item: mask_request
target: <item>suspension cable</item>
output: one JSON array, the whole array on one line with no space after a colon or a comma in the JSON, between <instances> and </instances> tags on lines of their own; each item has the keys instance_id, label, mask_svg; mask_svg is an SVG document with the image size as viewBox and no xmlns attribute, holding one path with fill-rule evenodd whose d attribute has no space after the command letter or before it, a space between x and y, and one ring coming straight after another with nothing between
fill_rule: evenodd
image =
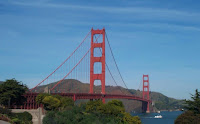
<instances>
[{"instance_id":1,"label":"suspension cable","mask_svg":"<svg viewBox=\"0 0 200 124\"><path fill-rule=\"evenodd\" d=\"M121 89L118 85L111 72L109 68L109 67L105 61L105 63L107 68L113 80L117 87L119 87L120 91L123 93ZM100 47L98 47L101 53L102 55L102 49L101 51ZM95 38L97 41L96 37L95 35Z\"/></svg>"},{"instance_id":2,"label":"suspension cable","mask_svg":"<svg viewBox=\"0 0 200 124\"><path fill-rule=\"evenodd\" d=\"M108 42L109 47L113 58L116 66L119 74L126 88L128 89L128 88L120 72L117 64L113 53L108 39L107 34L108 33L104 33L106 34L106 38Z\"/></svg>"},{"instance_id":3,"label":"suspension cable","mask_svg":"<svg viewBox=\"0 0 200 124\"><path fill-rule=\"evenodd\" d=\"M63 63L60 64L62 65L60 65L50 74L38 84L34 87L35 88L30 89L30 92L40 85L42 83L47 79L61 67L69 58L70 60L70 58L77 50L84 42L90 33L92 31L88 32L88 33L83 40L79 45L71 54Z\"/></svg>"},{"instance_id":4,"label":"suspension cable","mask_svg":"<svg viewBox=\"0 0 200 124\"><path fill-rule=\"evenodd\" d=\"M91 48L91 46L88 51L86 53L80 60L71 70L69 73L64 76L62 80L61 80L56 84L53 86L54 87L49 90L51 91L59 84L70 74L71 74L71 73L82 61L89 52L90 52ZM96 40L95 42L96 42L100 35L99 35Z\"/></svg>"}]
</instances>

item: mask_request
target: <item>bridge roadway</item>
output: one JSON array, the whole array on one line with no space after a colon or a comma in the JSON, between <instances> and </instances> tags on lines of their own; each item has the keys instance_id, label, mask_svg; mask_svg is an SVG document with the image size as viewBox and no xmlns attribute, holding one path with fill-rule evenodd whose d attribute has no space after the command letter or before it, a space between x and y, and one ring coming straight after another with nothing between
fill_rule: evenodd
<instances>
[{"instance_id":1,"label":"bridge roadway","mask_svg":"<svg viewBox=\"0 0 200 124\"><path fill-rule=\"evenodd\" d=\"M81 99L124 99L135 100L140 101L145 104L150 103L151 103L151 101L146 99L141 98L143 97L139 97L132 95L125 95L109 94L98 94L82 93L50 93L53 95L57 95L69 97L73 99L75 101ZM36 98L39 93L28 93L24 94L24 98L25 96L27 99L27 100L21 108L28 109L37 109L37 108L42 106L40 104L39 106L36 102Z\"/></svg>"},{"instance_id":2,"label":"bridge roadway","mask_svg":"<svg viewBox=\"0 0 200 124\"><path fill-rule=\"evenodd\" d=\"M143 98L132 95L126 95L110 94L98 94L82 93L51 93L54 95L58 94L57 95L65 96L73 98L74 102L75 101L79 99L104 99L102 98L107 99L127 99L140 101L144 102L148 102L148 100L144 99Z\"/></svg>"}]
</instances>

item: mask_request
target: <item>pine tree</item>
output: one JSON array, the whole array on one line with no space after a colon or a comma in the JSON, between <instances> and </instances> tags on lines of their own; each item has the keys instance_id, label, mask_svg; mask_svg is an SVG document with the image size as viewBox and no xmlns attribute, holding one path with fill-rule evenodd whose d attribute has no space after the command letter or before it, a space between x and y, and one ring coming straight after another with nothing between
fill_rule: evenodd
<instances>
[{"instance_id":1,"label":"pine tree","mask_svg":"<svg viewBox=\"0 0 200 124\"><path fill-rule=\"evenodd\" d=\"M185 100L187 105L186 107L185 105L185 108L191 111L192 111L196 114L200 114L200 91L199 93L197 88L194 95L192 94L190 95L192 95L191 99L193 100Z\"/></svg>"}]
</instances>

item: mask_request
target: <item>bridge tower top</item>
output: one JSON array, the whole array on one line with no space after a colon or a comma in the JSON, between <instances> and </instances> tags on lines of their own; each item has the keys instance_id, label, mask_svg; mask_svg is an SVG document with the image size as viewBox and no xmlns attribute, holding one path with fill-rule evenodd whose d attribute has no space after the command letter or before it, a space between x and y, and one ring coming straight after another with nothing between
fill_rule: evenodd
<instances>
[{"instance_id":1,"label":"bridge tower top","mask_svg":"<svg viewBox=\"0 0 200 124\"><path fill-rule=\"evenodd\" d=\"M145 99L149 100L149 75L143 75L143 99Z\"/></svg>"}]
</instances>

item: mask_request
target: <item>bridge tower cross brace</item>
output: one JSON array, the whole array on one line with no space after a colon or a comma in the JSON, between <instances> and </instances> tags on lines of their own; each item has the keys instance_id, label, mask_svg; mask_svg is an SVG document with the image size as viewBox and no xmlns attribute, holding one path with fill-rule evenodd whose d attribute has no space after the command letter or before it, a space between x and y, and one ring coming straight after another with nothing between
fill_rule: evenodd
<instances>
[{"instance_id":1,"label":"bridge tower cross brace","mask_svg":"<svg viewBox=\"0 0 200 124\"><path fill-rule=\"evenodd\" d=\"M149 75L143 75L143 99L145 99L150 100L149 93ZM148 114L150 112L149 105L150 103L148 101L146 108L147 106L146 111Z\"/></svg>"},{"instance_id":2,"label":"bridge tower cross brace","mask_svg":"<svg viewBox=\"0 0 200 124\"><path fill-rule=\"evenodd\" d=\"M99 30L93 30L93 27L91 30L91 47L90 64L90 93L93 94L94 90L93 92L94 82L96 80L100 80L101 82L101 90L102 88L101 94L105 94L105 31L104 27L102 30L97 29ZM99 74L94 74L94 63L96 63L97 62L101 62L102 68L102 72ZM94 49L96 48L101 48L101 53L102 53L101 57L95 57L94 54ZM100 43L96 43L96 40L94 36L94 35L98 34L102 35L103 39L101 40L104 40ZM103 99L103 102L105 102L105 99Z\"/></svg>"}]
</instances>

